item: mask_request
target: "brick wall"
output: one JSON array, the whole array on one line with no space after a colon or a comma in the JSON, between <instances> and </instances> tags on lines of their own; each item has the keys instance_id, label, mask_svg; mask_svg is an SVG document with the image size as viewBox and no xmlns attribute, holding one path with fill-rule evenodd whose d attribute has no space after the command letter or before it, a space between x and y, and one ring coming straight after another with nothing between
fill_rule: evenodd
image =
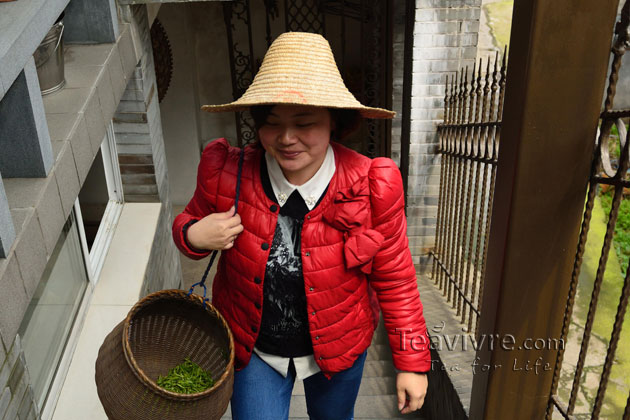
<instances>
[{"instance_id":1,"label":"brick wall","mask_svg":"<svg viewBox=\"0 0 630 420\"><path fill-rule=\"evenodd\" d=\"M436 127L443 119L443 101L447 75L455 73L463 66L473 67L476 55L481 0L416 0L416 7L413 54L413 69L409 176L408 187L408 233L412 255L420 270L424 271L430 268L427 251L435 245L436 222L439 186L440 158L436 153L438 144ZM402 66L402 46L395 47L395 66ZM396 54L398 47L401 51Z\"/></svg>"}]
</instances>

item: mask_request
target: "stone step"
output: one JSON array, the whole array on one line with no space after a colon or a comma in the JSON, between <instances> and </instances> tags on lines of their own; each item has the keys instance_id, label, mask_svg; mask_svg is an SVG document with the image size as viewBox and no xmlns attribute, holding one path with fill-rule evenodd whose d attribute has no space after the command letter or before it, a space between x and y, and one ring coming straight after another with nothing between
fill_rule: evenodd
<instances>
[{"instance_id":1,"label":"stone step","mask_svg":"<svg viewBox=\"0 0 630 420\"><path fill-rule=\"evenodd\" d=\"M367 361L374 360L383 360L390 361L392 360L391 351L388 344L372 344L368 349Z\"/></svg>"},{"instance_id":2,"label":"stone step","mask_svg":"<svg viewBox=\"0 0 630 420\"><path fill-rule=\"evenodd\" d=\"M395 369L391 361L379 360L369 360L365 362L363 374L363 378L374 377L395 377L396 373Z\"/></svg>"},{"instance_id":3,"label":"stone step","mask_svg":"<svg viewBox=\"0 0 630 420\"><path fill-rule=\"evenodd\" d=\"M409 415L403 416L397 409L397 397L393 395L365 396L359 395L356 402L354 416L355 420L364 419L386 419L391 420L405 418L418 418ZM308 419L305 396L300 395L296 395L291 397L291 403L289 413L289 418L302 419ZM231 419L231 412L229 407L222 419Z\"/></svg>"},{"instance_id":4,"label":"stone step","mask_svg":"<svg viewBox=\"0 0 630 420\"><path fill-rule=\"evenodd\" d=\"M384 326L382 319L381 320L378 326L375 331L372 340L372 344L389 344L387 332Z\"/></svg>"}]
</instances>

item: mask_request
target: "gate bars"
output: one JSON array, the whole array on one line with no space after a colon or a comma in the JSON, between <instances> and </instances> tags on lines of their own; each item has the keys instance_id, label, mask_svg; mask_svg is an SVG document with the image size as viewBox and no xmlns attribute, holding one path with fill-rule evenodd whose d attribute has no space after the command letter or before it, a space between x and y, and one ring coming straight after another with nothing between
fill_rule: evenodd
<instances>
[{"instance_id":1,"label":"gate bars","mask_svg":"<svg viewBox=\"0 0 630 420\"><path fill-rule=\"evenodd\" d=\"M630 110L613 110L613 104L623 56L630 47L630 0L627 0L622 8L621 17L615 28L615 37L612 48L612 60L604 108L600 117L601 123L599 137L596 141L590 180L588 186L587 199L574 264L560 340L566 341L572 317L579 277L584 255L595 198L600 184L608 185L614 188L614 195L595 278L578 359L568 403L562 402L558 396L558 386L565 350L565 346L559 351L555 367L546 419L551 419L555 408L564 418L573 419L581 379L584 372L586 358L589 354L589 345L606 265L613 240L613 236L623 195L623 189L630 187L630 181L627 174L629 163L629 148L624 119L630 118ZM596 419L600 416L621 332L630 294L630 269L626 269L626 273L599 383L590 418ZM613 168L610 158L609 139L613 125L617 127L621 152L617 169ZM623 415L623 420L630 420L630 394Z\"/></svg>"},{"instance_id":2,"label":"gate bars","mask_svg":"<svg viewBox=\"0 0 630 420\"><path fill-rule=\"evenodd\" d=\"M474 66L470 75L467 67L447 80L444 114L444 122L438 126L439 146L441 165L436 238L436 246L430 253L433 258L432 277L457 312L463 325L467 323L467 332L477 333L479 320L487 246L490 229L490 220L496 173L506 77L506 50L499 66L499 53L495 58L492 72L490 57L486 61L485 78L482 74L484 60L480 60L478 67ZM473 317L475 322L473 331Z\"/></svg>"}]
</instances>

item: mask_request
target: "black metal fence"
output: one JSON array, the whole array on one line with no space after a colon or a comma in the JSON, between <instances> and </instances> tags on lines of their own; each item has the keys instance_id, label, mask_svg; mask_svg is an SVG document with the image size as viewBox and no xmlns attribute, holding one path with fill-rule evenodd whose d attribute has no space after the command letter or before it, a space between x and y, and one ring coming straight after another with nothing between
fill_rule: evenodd
<instances>
[{"instance_id":1,"label":"black metal fence","mask_svg":"<svg viewBox=\"0 0 630 420\"><path fill-rule=\"evenodd\" d=\"M499 146L504 93L506 81L506 52L501 59L498 53L492 65L490 57L484 65L481 59L478 67L462 69L459 74L448 78L445 98L444 121L438 128L441 166L436 239L436 246L431 252L433 259L432 277L467 327L467 331L476 333L479 319L488 239Z\"/></svg>"}]
</instances>

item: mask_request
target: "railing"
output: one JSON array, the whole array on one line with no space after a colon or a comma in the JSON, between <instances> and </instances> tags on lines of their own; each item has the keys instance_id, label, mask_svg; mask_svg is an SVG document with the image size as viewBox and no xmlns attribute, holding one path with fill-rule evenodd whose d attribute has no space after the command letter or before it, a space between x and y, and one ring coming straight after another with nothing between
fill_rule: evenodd
<instances>
[{"instance_id":1,"label":"railing","mask_svg":"<svg viewBox=\"0 0 630 420\"><path fill-rule=\"evenodd\" d=\"M467 68L447 80L444 114L444 123L438 127L441 166L436 239L436 246L431 252L433 259L432 278L461 318L461 323L467 325L467 332L477 333L487 247L490 228L490 221L498 155L504 92L506 81L506 53L500 65L498 52L491 70L491 61L488 57L484 76L482 59L477 68L473 68L468 82L469 72Z\"/></svg>"},{"instance_id":2,"label":"railing","mask_svg":"<svg viewBox=\"0 0 630 420\"><path fill-rule=\"evenodd\" d=\"M594 146L594 156L585 207L563 323L561 340L568 344L558 353L546 418L557 418L558 414L567 419L583 418L596 419L601 417L630 420L630 364L627 346L621 354L617 352L630 293L630 270L625 262L616 266L617 255L611 250L619 232L618 221L625 188L630 187L630 180L627 173L629 164L629 145L627 141L626 124L630 115L630 110L614 110L613 106L624 53L630 48L630 0L626 0L621 12L621 18L615 29L615 37L612 48L612 61L604 108L601 117L599 136ZM602 188L613 191L608 214L601 209L599 196ZM596 269L583 269L585 260L592 248L595 252L594 257L599 257ZM596 241L597 224L606 226L600 251L599 242L594 245L590 241ZM611 388L618 395L612 396L606 391ZM630 328L630 317L625 320L626 328ZM592 216L596 211L602 213L604 217ZM617 162L611 156L619 154ZM598 308L600 313L596 324L596 315ZM625 278L621 275L625 265ZM609 260L615 260L611 267ZM615 387L609 387L611 381Z\"/></svg>"}]
</instances>

